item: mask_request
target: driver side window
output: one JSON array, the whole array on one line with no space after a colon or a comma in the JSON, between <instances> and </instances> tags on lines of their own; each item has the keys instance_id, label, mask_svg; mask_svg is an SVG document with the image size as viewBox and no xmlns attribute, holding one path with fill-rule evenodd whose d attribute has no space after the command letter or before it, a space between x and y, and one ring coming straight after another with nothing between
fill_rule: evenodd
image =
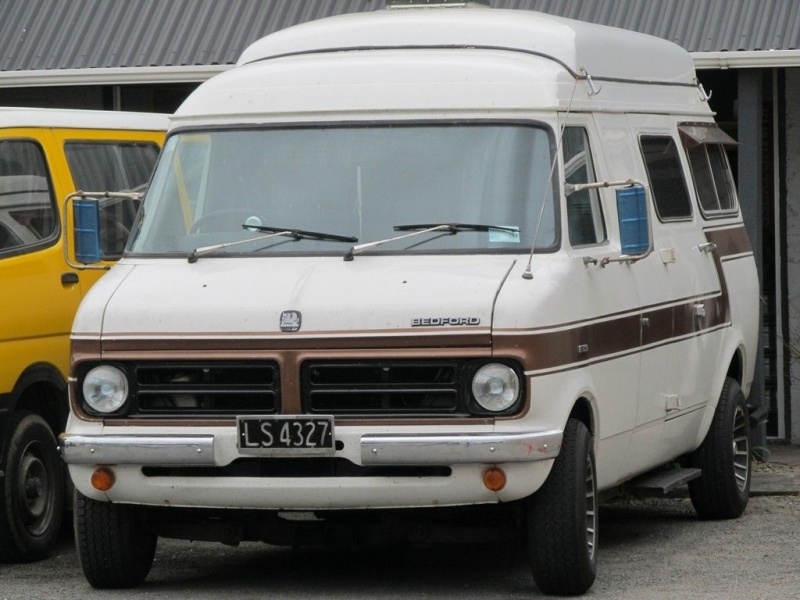
<instances>
[{"instance_id":1,"label":"driver side window","mask_svg":"<svg viewBox=\"0 0 800 600\"><path fill-rule=\"evenodd\" d=\"M581 246L603 243L606 239L606 230L597 188L570 193L567 197L567 215L569 239L572 246ZM566 127L563 134L562 148L566 183L577 184L595 182L596 178L587 133L583 127Z\"/></svg>"}]
</instances>

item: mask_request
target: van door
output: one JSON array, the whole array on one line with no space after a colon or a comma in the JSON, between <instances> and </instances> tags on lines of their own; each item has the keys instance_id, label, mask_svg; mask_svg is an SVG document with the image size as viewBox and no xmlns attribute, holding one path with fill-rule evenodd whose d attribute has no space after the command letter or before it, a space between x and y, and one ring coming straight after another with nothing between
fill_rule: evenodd
<instances>
[{"instance_id":1,"label":"van door","mask_svg":"<svg viewBox=\"0 0 800 600\"><path fill-rule=\"evenodd\" d=\"M587 325L586 361L597 361L585 370L590 373L601 424L596 455L601 486L614 485L627 475L625 461L634 428L639 392L640 357L638 351L640 343L638 291L631 264L613 263L604 268L600 265L604 258L615 258L620 254L618 224L616 217L615 189L586 189L565 195L566 229L564 239L571 255L582 262L579 271L584 284L581 301ZM590 116L584 115L571 115L562 140L563 179L567 185L628 178L631 174L633 156L630 149L629 136L624 120L615 124L606 119L598 132Z\"/></svg>"},{"instance_id":2,"label":"van door","mask_svg":"<svg viewBox=\"0 0 800 600\"><path fill-rule=\"evenodd\" d=\"M681 147L676 124L669 117L651 116L630 116L631 127L644 164L644 180L648 182L655 215L653 222L654 253L642 262L640 276L637 280L642 307L642 351L641 390L632 449L655 466L690 450L697 437L719 348L720 332L724 319L721 309L720 282L691 198L686 162Z\"/></svg>"},{"instance_id":3,"label":"van door","mask_svg":"<svg viewBox=\"0 0 800 600\"><path fill-rule=\"evenodd\" d=\"M66 267L60 242L62 223L59 217L58 197L61 191L55 183L65 174L52 165L58 152L51 131L44 129L8 129L0 132L0 279L3 291L3 309L0 314L0 341L7 349L4 353L4 372L16 378L32 364L56 366L67 380L68 337L73 316L81 299L80 280L76 272ZM3 388L10 389L16 381L3 381Z\"/></svg>"}]
</instances>

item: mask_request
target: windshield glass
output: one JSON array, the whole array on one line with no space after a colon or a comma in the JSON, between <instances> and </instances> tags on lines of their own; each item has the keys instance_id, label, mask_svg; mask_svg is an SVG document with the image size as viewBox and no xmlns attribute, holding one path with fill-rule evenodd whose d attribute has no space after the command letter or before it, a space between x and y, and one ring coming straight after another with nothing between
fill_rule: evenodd
<instances>
[{"instance_id":1,"label":"windshield glass","mask_svg":"<svg viewBox=\"0 0 800 600\"><path fill-rule=\"evenodd\" d=\"M252 254L343 254L352 244L352 237L363 243L397 236L396 225L467 223L499 227L459 232L438 231L386 243L364 253L528 252L535 237L537 250L553 251L559 243L553 184L548 184L553 150L551 136L545 127L513 124L389 125L242 129L173 133L165 146L129 250L141 254L185 254L214 245L213 256ZM266 230L305 230L327 235L309 236L259 236Z\"/></svg>"}]
</instances>

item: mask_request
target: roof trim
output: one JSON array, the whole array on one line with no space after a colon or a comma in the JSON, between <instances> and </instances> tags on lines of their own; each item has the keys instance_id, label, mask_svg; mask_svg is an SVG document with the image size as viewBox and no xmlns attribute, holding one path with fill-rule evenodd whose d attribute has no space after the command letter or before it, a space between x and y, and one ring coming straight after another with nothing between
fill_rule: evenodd
<instances>
[{"instance_id":1,"label":"roof trim","mask_svg":"<svg viewBox=\"0 0 800 600\"><path fill-rule=\"evenodd\" d=\"M776 68L796 67L800 66L800 49L795 50L774 50L740 51L696 52L691 53L696 69L758 68Z\"/></svg>"},{"instance_id":2,"label":"roof trim","mask_svg":"<svg viewBox=\"0 0 800 600\"><path fill-rule=\"evenodd\" d=\"M53 70L0 71L0 87L26 87L147 84L170 83L200 83L219 73L231 69L234 65L220 65L135 67L63 69ZM794 50L697 52L691 53L696 69L771 68L800 67L800 49Z\"/></svg>"},{"instance_id":3,"label":"roof trim","mask_svg":"<svg viewBox=\"0 0 800 600\"><path fill-rule=\"evenodd\" d=\"M215 75L233 67L233 65L202 65L195 66L125 67L14 71L0 71L0 87L29 87L107 85L152 84L157 83L200 83Z\"/></svg>"}]
</instances>

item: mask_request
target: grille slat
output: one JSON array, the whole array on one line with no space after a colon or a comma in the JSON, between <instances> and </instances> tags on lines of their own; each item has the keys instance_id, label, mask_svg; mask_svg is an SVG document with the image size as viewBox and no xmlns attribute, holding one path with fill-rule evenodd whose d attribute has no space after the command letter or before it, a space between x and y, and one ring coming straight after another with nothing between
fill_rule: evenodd
<instances>
[{"instance_id":1,"label":"grille slat","mask_svg":"<svg viewBox=\"0 0 800 600\"><path fill-rule=\"evenodd\" d=\"M212 416L216 417L246 414L266 414L277 413L280 408L279 374L277 364L270 362L237 363L167 363L151 364L141 363L134 366L134 411L130 416Z\"/></svg>"},{"instance_id":2,"label":"grille slat","mask_svg":"<svg viewBox=\"0 0 800 600\"><path fill-rule=\"evenodd\" d=\"M468 414L465 402L466 361L395 361L324 362L311 361L304 363L301 370L302 384L302 399L305 412L331 414L339 416L351 415L360 417L369 416L463 416Z\"/></svg>"}]
</instances>

